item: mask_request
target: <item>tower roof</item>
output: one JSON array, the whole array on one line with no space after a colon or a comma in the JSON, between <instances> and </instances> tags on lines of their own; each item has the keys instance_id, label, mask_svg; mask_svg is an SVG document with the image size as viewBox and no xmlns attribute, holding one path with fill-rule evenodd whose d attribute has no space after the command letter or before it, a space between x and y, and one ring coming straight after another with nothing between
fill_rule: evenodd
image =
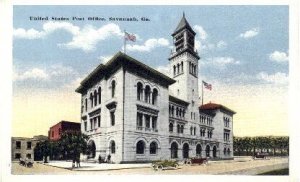
<instances>
[{"instance_id":1,"label":"tower roof","mask_svg":"<svg viewBox=\"0 0 300 182\"><path fill-rule=\"evenodd\" d=\"M185 15L183 12L183 16L180 21L173 34L171 35L173 36L177 33L184 29L188 29L189 30L194 34L196 34L193 30L188 22L185 17Z\"/></svg>"}]
</instances>

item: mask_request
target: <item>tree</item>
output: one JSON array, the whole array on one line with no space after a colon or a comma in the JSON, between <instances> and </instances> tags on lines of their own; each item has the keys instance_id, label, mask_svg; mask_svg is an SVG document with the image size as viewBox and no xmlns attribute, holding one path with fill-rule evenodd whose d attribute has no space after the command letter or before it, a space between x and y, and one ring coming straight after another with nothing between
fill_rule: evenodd
<instances>
[{"instance_id":1,"label":"tree","mask_svg":"<svg viewBox=\"0 0 300 182\"><path fill-rule=\"evenodd\" d=\"M89 138L87 135L78 132L74 133L66 132L64 133L63 133L61 138L60 141L59 141L62 148L61 149L63 153L67 153L72 159L74 161L79 157L81 153L86 154L88 151L88 146L87 142Z\"/></svg>"},{"instance_id":2,"label":"tree","mask_svg":"<svg viewBox=\"0 0 300 182\"><path fill-rule=\"evenodd\" d=\"M44 163L48 163L47 157L50 156L51 152L51 148L50 144L51 145L49 141L48 140L44 140L46 141L38 142L34 150L36 151L34 151L36 156L37 154L38 156L43 158L44 159Z\"/></svg>"}]
</instances>

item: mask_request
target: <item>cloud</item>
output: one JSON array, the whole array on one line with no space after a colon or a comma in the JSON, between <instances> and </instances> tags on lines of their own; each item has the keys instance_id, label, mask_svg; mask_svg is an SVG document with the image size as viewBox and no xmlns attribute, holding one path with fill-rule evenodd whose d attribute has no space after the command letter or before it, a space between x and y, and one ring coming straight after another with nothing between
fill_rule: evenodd
<instances>
[{"instance_id":1,"label":"cloud","mask_svg":"<svg viewBox=\"0 0 300 182\"><path fill-rule=\"evenodd\" d=\"M14 71L13 80L16 81L34 80L43 81L49 81L58 79L63 80L69 77L74 77L72 76L77 75L77 72L71 67L69 67L58 64L58 65L49 66L51 67L48 70L39 68L32 68L22 72L18 71L15 68Z\"/></svg>"},{"instance_id":2,"label":"cloud","mask_svg":"<svg viewBox=\"0 0 300 182\"><path fill-rule=\"evenodd\" d=\"M289 58L287 53L283 52L275 51L273 53L269 54L269 58L271 61L280 62L278 63L288 62Z\"/></svg>"},{"instance_id":3,"label":"cloud","mask_svg":"<svg viewBox=\"0 0 300 182\"><path fill-rule=\"evenodd\" d=\"M45 72L45 70L38 68L33 68L29 70L28 70L21 74L18 74L16 71L14 74L14 78L12 78L16 81L19 80L17 81L28 80L48 80L50 76Z\"/></svg>"},{"instance_id":4,"label":"cloud","mask_svg":"<svg viewBox=\"0 0 300 182\"><path fill-rule=\"evenodd\" d=\"M112 55L105 55L107 56L101 56L97 58L102 62L100 63L105 64L114 56Z\"/></svg>"},{"instance_id":5,"label":"cloud","mask_svg":"<svg viewBox=\"0 0 300 182\"><path fill-rule=\"evenodd\" d=\"M170 45L168 44L170 44L168 40L164 38L160 38L156 39L155 38L151 38L151 39L146 40L144 44L142 45L127 45L126 48L128 51L148 52L156 48L157 47L165 47Z\"/></svg>"},{"instance_id":6,"label":"cloud","mask_svg":"<svg viewBox=\"0 0 300 182\"><path fill-rule=\"evenodd\" d=\"M240 61L233 59L235 58L229 57L210 57L212 58L206 58L208 59L204 62L205 61L200 62L205 65L214 66L221 68L225 68L226 65L236 65L240 64Z\"/></svg>"},{"instance_id":7,"label":"cloud","mask_svg":"<svg viewBox=\"0 0 300 182\"><path fill-rule=\"evenodd\" d=\"M259 28L252 28L252 29L240 34L239 36L242 38L247 39L249 39L258 35L259 33Z\"/></svg>"},{"instance_id":8,"label":"cloud","mask_svg":"<svg viewBox=\"0 0 300 182\"><path fill-rule=\"evenodd\" d=\"M67 22L55 22L49 21L51 22L44 23L41 31L33 29L26 30L22 28L18 28L13 30L13 37L16 39L37 39L44 38L48 35L54 32L59 30L63 30L69 33L73 36L71 41L66 43L61 43L57 45L62 48L71 49L81 49L86 52L94 51L96 48L96 44L110 37L119 37L119 38L123 37L123 33L118 25L111 23L103 26L98 29L90 25L87 25L82 28L76 26L71 23Z\"/></svg>"},{"instance_id":9,"label":"cloud","mask_svg":"<svg viewBox=\"0 0 300 182\"><path fill-rule=\"evenodd\" d=\"M81 49L86 52L94 51L96 48L96 44L100 42L101 41L105 40L110 37L115 37L115 36L119 37L123 37L123 34L119 26L115 24L111 23L103 26L101 28L97 29L95 27L88 25L83 28L78 34L74 35L71 42L59 44L60 47L63 47L69 49Z\"/></svg>"},{"instance_id":10,"label":"cloud","mask_svg":"<svg viewBox=\"0 0 300 182\"><path fill-rule=\"evenodd\" d=\"M163 66L159 66L155 69L158 71L168 76L169 76L169 66L167 65Z\"/></svg>"},{"instance_id":11,"label":"cloud","mask_svg":"<svg viewBox=\"0 0 300 182\"><path fill-rule=\"evenodd\" d=\"M201 40L203 40L207 39L208 34L206 32L203 27L199 25L196 25L193 27L195 31L198 35Z\"/></svg>"},{"instance_id":12,"label":"cloud","mask_svg":"<svg viewBox=\"0 0 300 182\"><path fill-rule=\"evenodd\" d=\"M217 48L220 48L221 49L226 47L227 45L228 44L224 41L222 40L217 43Z\"/></svg>"},{"instance_id":13,"label":"cloud","mask_svg":"<svg viewBox=\"0 0 300 182\"><path fill-rule=\"evenodd\" d=\"M268 74L264 72L260 72L260 73L256 75L256 78L260 80L268 83L279 84L287 84L288 82L288 75L286 73L278 72L274 74Z\"/></svg>"}]
</instances>

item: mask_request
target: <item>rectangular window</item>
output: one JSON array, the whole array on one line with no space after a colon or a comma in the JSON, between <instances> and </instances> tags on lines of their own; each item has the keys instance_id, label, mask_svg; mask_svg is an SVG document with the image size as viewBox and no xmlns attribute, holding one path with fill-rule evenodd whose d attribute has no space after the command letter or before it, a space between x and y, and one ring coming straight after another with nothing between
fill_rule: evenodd
<instances>
[{"instance_id":1,"label":"rectangular window","mask_svg":"<svg viewBox=\"0 0 300 182\"><path fill-rule=\"evenodd\" d=\"M59 128L59 135L61 135L61 128Z\"/></svg>"},{"instance_id":2,"label":"rectangular window","mask_svg":"<svg viewBox=\"0 0 300 182\"><path fill-rule=\"evenodd\" d=\"M32 145L32 142L27 142L27 149L31 149Z\"/></svg>"},{"instance_id":3,"label":"rectangular window","mask_svg":"<svg viewBox=\"0 0 300 182\"><path fill-rule=\"evenodd\" d=\"M26 158L31 159L31 154L26 154Z\"/></svg>"},{"instance_id":4,"label":"rectangular window","mask_svg":"<svg viewBox=\"0 0 300 182\"><path fill-rule=\"evenodd\" d=\"M145 115L145 125L146 129L150 129L150 116L149 115Z\"/></svg>"},{"instance_id":5,"label":"rectangular window","mask_svg":"<svg viewBox=\"0 0 300 182\"><path fill-rule=\"evenodd\" d=\"M54 137L54 131L52 131L52 137Z\"/></svg>"},{"instance_id":6,"label":"rectangular window","mask_svg":"<svg viewBox=\"0 0 300 182\"><path fill-rule=\"evenodd\" d=\"M110 112L111 126L114 126L115 124L115 111L111 111L113 112Z\"/></svg>"},{"instance_id":7,"label":"rectangular window","mask_svg":"<svg viewBox=\"0 0 300 182\"><path fill-rule=\"evenodd\" d=\"M143 114L139 113L137 113L137 128L138 130L142 130L143 124Z\"/></svg>"},{"instance_id":8,"label":"rectangular window","mask_svg":"<svg viewBox=\"0 0 300 182\"><path fill-rule=\"evenodd\" d=\"M16 149L21 149L21 141L16 141Z\"/></svg>"},{"instance_id":9,"label":"rectangular window","mask_svg":"<svg viewBox=\"0 0 300 182\"><path fill-rule=\"evenodd\" d=\"M90 119L90 130L94 129L93 128L93 119Z\"/></svg>"},{"instance_id":10,"label":"rectangular window","mask_svg":"<svg viewBox=\"0 0 300 182\"><path fill-rule=\"evenodd\" d=\"M21 154L19 153L15 153L15 159L20 159L21 158Z\"/></svg>"},{"instance_id":11,"label":"rectangular window","mask_svg":"<svg viewBox=\"0 0 300 182\"><path fill-rule=\"evenodd\" d=\"M152 117L152 128L155 132L157 129L157 117Z\"/></svg>"},{"instance_id":12,"label":"rectangular window","mask_svg":"<svg viewBox=\"0 0 300 182\"><path fill-rule=\"evenodd\" d=\"M98 126L99 128L101 125L101 117L99 116L97 116Z\"/></svg>"},{"instance_id":13,"label":"rectangular window","mask_svg":"<svg viewBox=\"0 0 300 182\"><path fill-rule=\"evenodd\" d=\"M87 123L88 122L84 121L84 130L87 131Z\"/></svg>"}]
</instances>

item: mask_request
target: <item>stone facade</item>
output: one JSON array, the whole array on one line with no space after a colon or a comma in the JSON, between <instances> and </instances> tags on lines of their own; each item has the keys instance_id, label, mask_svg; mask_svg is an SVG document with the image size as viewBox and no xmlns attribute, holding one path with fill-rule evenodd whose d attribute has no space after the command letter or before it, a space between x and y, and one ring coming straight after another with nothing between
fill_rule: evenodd
<instances>
[{"instance_id":1,"label":"stone facade","mask_svg":"<svg viewBox=\"0 0 300 182\"><path fill-rule=\"evenodd\" d=\"M11 140L11 157L12 161L17 161L21 158L23 159L27 158L29 160L33 160L34 158L34 149L37 143L48 139L47 136L44 136L41 135L37 136L32 137L34 138L18 137L12 137Z\"/></svg>"},{"instance_id":2,"label":"stone facade","mask_svg":"<svg viewBox=\"0 0 300 182\"><path fill-rule=\"evenodd\" d=\"M81 122L81 132L90 136L89 143L92 150L88 157L98 159L99 155L103 158L110 155L112 162L119 163L148 161L174 158L179 160L191 157L209 157L221 159L233 157L232 140L232 118L235 112L221 105L209 103L199 107L198 72L198 62L200 58L194 47L194 39L195 33L183 15L179 24L173 34L175 48L169 57L170 74L171 78L127 55L119 52L109 61L105 65L101 64L81 82L76 91L82 95Z\"/></svg>"}]
</instances>

